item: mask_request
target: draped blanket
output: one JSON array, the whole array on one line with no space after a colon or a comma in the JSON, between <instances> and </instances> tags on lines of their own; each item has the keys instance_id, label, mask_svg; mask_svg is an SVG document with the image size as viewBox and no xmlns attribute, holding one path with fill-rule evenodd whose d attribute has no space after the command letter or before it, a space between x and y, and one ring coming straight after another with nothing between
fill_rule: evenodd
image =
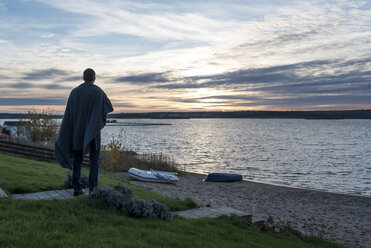
<instances>
[{"instance_id":1,"label":"draped blanket","mask_svg":"<svg viewBox=\"0 0 371 248\"><path fill-rule=\"evenodd\" d=\"M113 111L113 108L110 101L102 89L90 82L85 82L71 91L67 104L55 146L54 153L55 159L60 163L62 167L72 169L71 163L72 151L77 150L82 150L84 155L89 152L89 143L99 134L101 129L106 125L107 114Z\"/></svg>"}]
</instances>

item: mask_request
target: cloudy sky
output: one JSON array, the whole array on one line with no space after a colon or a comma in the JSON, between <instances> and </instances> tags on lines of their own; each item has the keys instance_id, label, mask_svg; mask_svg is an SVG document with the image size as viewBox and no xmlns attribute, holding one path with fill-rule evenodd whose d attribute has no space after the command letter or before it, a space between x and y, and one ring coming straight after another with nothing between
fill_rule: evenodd
<instances>
[{"instance_id":1,"label":"cloudy sky","mask_svg":"<svg viewBox=\"0 0 371 248\"><path fill-rule=\"evenodd\" d=\"M95 69L97 76L96 84L104 90L112 101L116 112L185 111L286 110L360 109L371 108L371 1L307 1L265 0L186 1L166 0L162 1L80 0L0 0L0 112L23 112L34 108L38 110L48 108L62 113L70 91L82 82L82 71L89 67Z\"/></svg>"}]
</instances>

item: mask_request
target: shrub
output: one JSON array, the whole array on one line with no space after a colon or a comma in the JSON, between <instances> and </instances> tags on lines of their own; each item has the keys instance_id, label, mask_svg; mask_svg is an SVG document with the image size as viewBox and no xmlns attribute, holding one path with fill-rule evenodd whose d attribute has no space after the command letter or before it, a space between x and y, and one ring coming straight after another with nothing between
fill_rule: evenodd
<instances>
[{"instance_id":1,"label":"shrub","mask_svg":"<svg viewBox=\"0 0 371 248\"><path fill-rule=\"evenodd\" d=\"M113 189L119 192L123 197L127 198L131 198L133 197L133 193L131 189L120 184L119 184L115 186L114 185Z\"/></svg>"},{"instance_id":2,"label":"shrub","mask_svg":"<svg viewBox=\"0 0 371 248\"><path fill-rule=\"evenodd\" d=\"M68 173L67 176L67 178L64 183L64 187L67 188L72 188L73 186L73 182L72 184L73 177L71 173ZM82 186L83 188L87 188L89 185L89 180L88 176L84 173L81 173L81 178Z\"/></svg>"},{"instance_id":3,"label":"shrub","mask_svg":"<svg viewBox=\"0 0 371 248\"><path fill-rule=\"evenodd\" d=\"M120 142L121 137L121 133L118 140L113 136L112 135L111 139L107 145L103 145L102 148L103 151L101 156L102 158L102 166L106 169L112 170L115 171L119 171L118 168L123 156L122 151L123 146L121 140Z\"/></svg>"},{"instance_id":4,"label":"shrub","mask_svg":"<svg viewBox=\"0 0 371 248\"><path fill-rule=\"evenodd\" d=\"M90 198L102 199L119 210L130 216L139 218L140 217L145 217L158 218L166 220L172 219L172 215L170 209L164 205L156 201L152 200L151 202L145 200L134 198L132 191L128 188L119 184L111 188L100 186L90 194Z\"/></svg>"},{"instance_id":5,"label":"shrub","mask_svg":"<svg viewBox=\"0 0 371 248\"><path fill-rule=\"evenodd\" d=\"M122 172L127 172L130 168L134 167L140 169L146 170L151 169L162 171L168 171L182 173L183 171L178 168L178 166L174 160L163 154L159 153L146 153L140 155L134 151L130 149L125 148L120 140L123 136L120 134L117 139L113 135L110 141L107 145L102 146L101 156L102 160L101 165L102 169L109 171Z\"/></svg>"},{"instance_id":6,"label":"shrub","mask_svg":"<svg viewBox=\"0 0 371 248\"><path fill-rule=\"evenodd\" d=\"M269 216L264 222L264 223L261 227L261 231L265 232L284 233L290 233L298 237L301 237L301 233L298 231L292 228L290 224L289 223L282 220L279 220L275 221L272 216Z\"/></svg>"},{"instance_id":7,"label":"shrub","mask_svg":"<svg viewBox=\"0 0 371 248\"><path fill-rule=\"evenodd\" d=\"M55 115L54 111L50 110L43 110L40 114L34 110L28 112L25 119L20 119L20 124L17 128L17 137L15 141L26 143L31 142L38 145L43 146L49 147L50 146L54 146L54 142L55 142L58 134L58 130L59 126L56 119L55 120Z\"/></svg>"},{"instance_id":8,"label":"shrub","mask_svg":"<svg viewBox=\"0 0 371 248\"><path fill-rule=\"evenodd\" d=\"M161 153L146 153L139 156L140 161L139 165L138 165L140 169L142 169L146 170L151 168L152 169L162 171L168 171L181 173L183 171L179 169L179 168L175 161L171 158Z\"/></svg>"}]
</instances>

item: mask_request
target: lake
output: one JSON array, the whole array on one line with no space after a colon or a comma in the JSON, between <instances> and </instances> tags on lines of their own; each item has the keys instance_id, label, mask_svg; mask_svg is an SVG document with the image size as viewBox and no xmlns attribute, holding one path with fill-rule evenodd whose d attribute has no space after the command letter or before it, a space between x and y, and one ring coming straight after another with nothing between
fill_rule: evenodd
<instances>
[{"instance_id":1,"label":"lake","mask_svg":"<svg viewBox=\"0 0 371 248\"><path fill-rule=\"evenodd\" d=\"M152 152L165 154L174 159L188 171L204 173L213 172L227 172L240 173L247 179L302 188L319 189L328 191L371 196L371 120L314 120L292 119L165 119L161 120L151 119L118 119L117 121L129 126L108 126L103 129L103 143L107 143L113 135L117 137L121 134L123 145L141 153ZM172 125L144 125L156 123Z\"/></svg>"},{"instance_id":2,"label":"lake","mask_svg":"<svg viewBox=\"0 0 371 248\"><path fill-rule=\"evenodd\" d=\"M187 171L203 173L214 172L225 172L240 173L247 179L269 183L305 188L327 190L325 191L371 196L371 120L315 120L293 119L116 119L121 126L113 126L109 124L102 131L102 144L108 143L112 136L121 139L124 146L140 153L162 153L172 158L180 165L185 167ZM153 124L172 124L170 125L151 125ZM0 120L1 124L6 120Z\"/></svg>"}]
</instances>

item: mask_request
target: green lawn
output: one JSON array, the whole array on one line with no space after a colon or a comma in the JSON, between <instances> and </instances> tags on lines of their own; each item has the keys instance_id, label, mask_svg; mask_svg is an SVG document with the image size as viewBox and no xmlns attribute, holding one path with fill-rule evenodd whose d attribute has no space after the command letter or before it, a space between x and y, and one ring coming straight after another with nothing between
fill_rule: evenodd
<instances>
[{"instance_id":1,"label":"green lawn","mask_svg":"<svg viewBox=\"0 0 371 248\"><path fill-rule=\"evenodd\" d=\"M7 193L20 193L35 192L49 190L63 189L67 175L70 171L61 167L59 164L39 161L19 157L0 153L0 187ZM99 176L99 184L107 186L113 186L120 183L131 188L136 196L140 198L149 200L153 199L163 203L173 210L182 210L197 206L191 199L182 200L163 196L149 191L111 176L100 173ZM85 169L84 173L89 173Z\"/></svg>"},{"instance_id":2,"label":"green lawn","mask_svg":"<svg viewBox=\"0 0 371 248\"><path fill-rule=\"evenodd\" d=\"M298 238L292 235L283 235L260 232L257 228L249 226L237 217L223 217L211 219L207 218L196 220L177 218L171 221L166 221L155 219L137 219L128 217L101 200L80 197L68 200L57 200L47 201L15 200L11 198L0 198L0 247L100 247L232 247L252 247L277 248L298 247L302 248L327 247L343 247L319 238ZM4 154L0 154L0 186L8 192L33 191L62 188L67 171L61 168L57 164L34 161ZM138 197L158 200L169 206L173 204L187 209L187 202L160 196L126 183L124 184L130 186ZM116 184L119 180L102 174L99 181L109 186Z\"/></svg>"},{"instance_id":3,"label":"green lawn","mask_svg":"<svg viewBox=\"0 0 371 248\"><path fill-rule=\"evenodd\" d=\"M299 239L293 236L262 233L256 229L245 225L240 219L225 217L214 219L189 220L177 218L172 221L165 221L154 219L136 219L127 217L116 210L108 206L102 201L82 197L71 200L35 201L4 199L0 199L0 247L111 247L229 247L262 247L266 248L273 247L277 248L298 247L302 248L311 247L341 247L318 239Z\"/></svg>"}]
</instances>

